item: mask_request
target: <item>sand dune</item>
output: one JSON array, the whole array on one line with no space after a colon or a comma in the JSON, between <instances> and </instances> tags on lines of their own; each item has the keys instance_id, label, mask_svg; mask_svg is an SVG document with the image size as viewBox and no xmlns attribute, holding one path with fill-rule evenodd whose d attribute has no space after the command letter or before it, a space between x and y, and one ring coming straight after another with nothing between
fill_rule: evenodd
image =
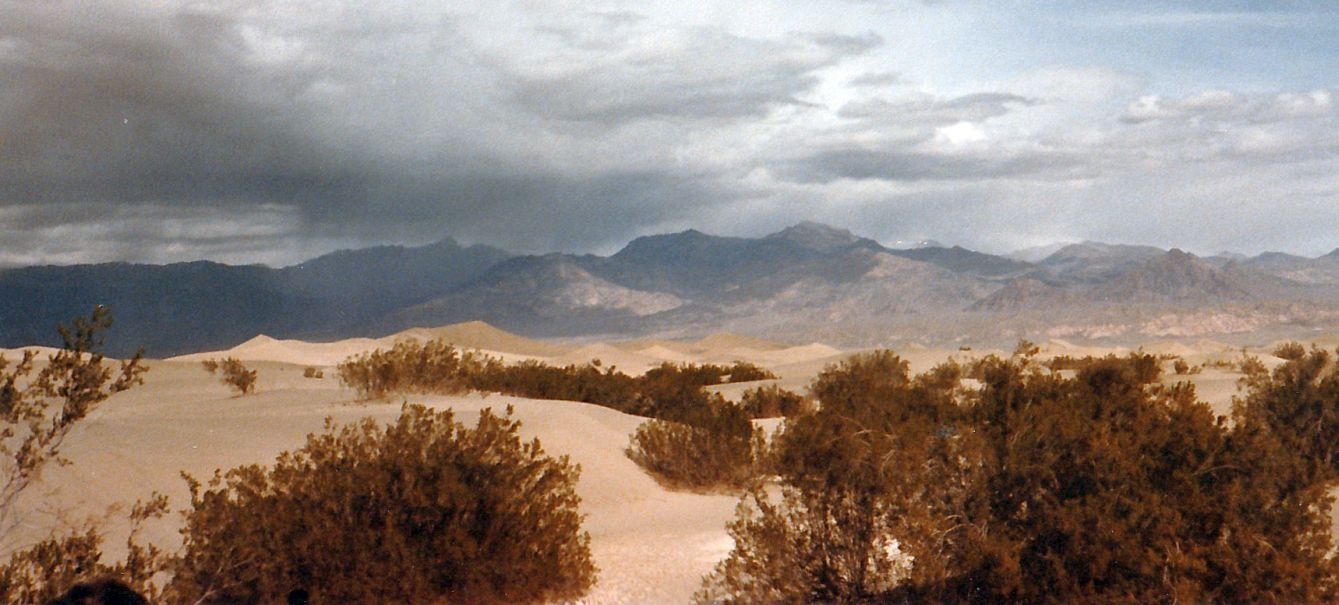
<instances>
[{"instance_id":1,"label":"sand dune","mask_svg":"<svg viewBox=\"0 0 1339 605\"><path fill-rule=\"evenodd\" d=\"M727 332L722 332L709 335L694 342L693 345L704 351L719 350L725 350L735 348L742 348L759 351L767 351L784 349L792 346L784 343Z\"/></svg>"},{"instance_id":2,"label":"sand dune","mask_svg":"<svg viewBox=\"0 0 1339 605\"><path fill-rule=\"evenodd\" d=\"M651 368L662 364L663 360L619 348L615 346L601 343L588 345L556 357L548 358L547 362L553 365L563 366L570 365L582 365L598 361L603 368L611 368L630 375L639 375Z\"/></svg>"},{"instance_id":3,"label":"sand dune","mask_svg":"<svg viewBox=\"0 0 1339 605\"><path fill-rule=\"evenodd\" d=\"M59 503L60 515L72 519L99 514L114 505L126 505L157 490L169 496L175 510L188 503L185 483L177 476L181 470L205 479L216 469L272 461L279 452L300 447L306 434L319 430L326 416L344 423L368 416L390 422L400 411L400 403L354 404L351 392L340 388L333 379L305 379L299 366L267 363L256 366L261 380L256 395L237 398L194 363L155 362L144 386L113 396L71 434L66 451L73 465L49 469L40 493L20 503L29 520L28 538L40 537L53 522L52 503ZM454 397L416 397L412 399L438 409L453 408L461 421L471 424L480 409L514 406L526 438L538 437L548 453L569 456L583 468L578 486L596 565L600 568L599 581L584 603L685 603L701 579L731 546L724 526L733 515L735 497L666 491L622 454L631 433L643 419L588 404L478 395ZM145 536L167 547L176 543L176 515L149 529ZM113 524L109 545L114 553L124 527Z\"/></svg>"},{"instance_id":4,"label":"sand dune","mask_svg":"<svg viewBox=\"0 0 1339 605\"><path fill-rule=\"evenodd\" d=\"M475 321L434 328L415 328L380 338L355 338L320 343L286 339L280 340L261 334L228 350L194 353L170 358L171 361L198 361L229 356L244 361L267 361L316 366L334 366L352 356L392 347L396 342L407 339L422 342L439 339L447 341L460 349L475 351L511 363L563 354L571 350L568 346L529 339L503 331L482 322Z\"/></svg>"},{"instance_id":5,"label":"sand dune","mask_svg":"<svg viewBox=\"0 0 1339 605\"><path fill-rule=\"evenodd\" d=\"M551 357L571 351L574 347L552 342L529 339L500 329L481 321L471 321L432 328L412 328L387 337L392 341L405 337L423 340L441 339L454 344L458 347L537 357Z\"/></svg>"},{"instance_id":6,"label":"sand dune","mask_svg":"<svg viewBox=\"0 0 1339 605\"><path fill-rule=\"evenodd\" d=\"M387 348L391 344L379 339L358 338L325 343L314 343L295 340L278 340L265 335L259 335L230 349L222 351L190 354L171 358L171 361L195 361L223 357L231 357L243 361L267 361L319 366L335 366L349 357L382 348Z\"/></svg>"},{"instance_id":7,"label":"sand dune","mask_svg":"<svg viewBox=\"0 0 1339 605\"><path fill-rule=\"evenodd\" d=\"M388 422L399 413L400 403L359 404L334 378L303 378L303 366L333 364L356 352L387 345L389 338L432 337L432 331L412 331L381 339L354 339L332 343L314 343L258 337L229 351L259 371L257 394L240 398L197 365L199 354L170 361L152 361L145 385L112 397L74 430L64 451L73 464L49 469L41 485L19 503L28 524L20 530L19 539L42 537L59 519L74 520L128 504L157 490L169 496L176 510L186 505L186 486L177 473L184 471L204 479L216 470L252 463L270 463L279 452L296 448L329 417L341 423L368 416ZM702 578L732 547L724 526L733 516L735 497L671 492L660 486L622 454L631 433L643 419L592 405L488 395L412 397L433 408L453 408L463 422L471 423L481 409L514 406L526 437L538 437L549 454L568 455L584 469L578 486L600 581L583 603L687 603ZM542 343L537 347L480 324L459 328L458 334L479 336L468 344L507 348L506 354L558 364L583 363L597 358L624 371L643 371L667 357L692 361L743 359L774 370L780 379L712 387L733 400L755 385L774 383L800 393L824 367L850 354L819 343L763 350L742 346L738 339L716 338L717 347L690 355L657 342L635 350L609 344L593 344L578 348ZM1207 368L1199 375L1166 377L1167 381L1188 380L1218 414L1229 414L1239 374L1231 369ZM923 349L903 352L914 372L923 371L951 357L963 361L1005 351ZM1171 341L1151 344L1144 350L1171 351L1198 357L1225 354L1223 349ZM168 548L179 542L174 515L148 528L147 537ZM1099 349L1050 340L1043 355L1122 353L1129 349ZM109 556L116 557L125 527L112 521L108 538Z\"/></svg>"},{"instance_id":8,"label":"sand dune","mask_svg":"<svg viewBox=\"0 0 1339 605\"><path fill-rule=\"evenodd\" d=\"M39 359L43 359L60 350L52 347L36 346L31 346L27 347L9 349L0 348L0 355L12 363L21 360L26 352L34 352Z\"/></svg>"},{"instance_id":9,"label":"sand dune","mask_svg":"<svg viewBox=\"0 0 1339 605\"><path fill-rule=\"evenodd\" d=\"M654 345L636 351L638 354L665 362L676 363L687 363L697 361L701 355L684 353L662 345Z\"/></svg>"}]
</instances>

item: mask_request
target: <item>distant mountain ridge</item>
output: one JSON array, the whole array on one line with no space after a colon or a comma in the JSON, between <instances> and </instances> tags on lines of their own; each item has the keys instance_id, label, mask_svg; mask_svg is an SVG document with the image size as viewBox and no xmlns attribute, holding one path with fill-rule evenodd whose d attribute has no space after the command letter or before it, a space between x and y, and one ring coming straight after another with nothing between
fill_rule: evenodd
<instances>
[{"instance_id":1,"label":"distant mountain ridge","mask_svg":"<svg viewBox=\"0 0 1339 605\"><path fill-rule=\"evenodd\" d=\"M696 230L638 237L610 256L562 254L516 255L488 246L461 246L450 239L420 247L383 246L331 253L290 267L232 266L208 262L149 265L111 264L0 269L0 347L56 343L54 325L88 312L95 303L110 306L116 319L109 352L121 356L142 344L152 357L225 349L263 333L278 338L335 339L359 336L378 337L406 329L479 320L528 337L658 336L693 337L727 329L750 337L861 346L914 342L1002 341L1050 330L1102 339L1156 328L1161 333L1206 333L1235 326L1269 326L1296 331L1339 324L1339 250L1315 259L1270 252L1250 258L1220 255L1203 259L1177 249L1086 242L1026 251L1034 261L977 252L953 245L894 249L846 230L807 221L758 238L716 236Z\"/></svg>"}]
</instances>

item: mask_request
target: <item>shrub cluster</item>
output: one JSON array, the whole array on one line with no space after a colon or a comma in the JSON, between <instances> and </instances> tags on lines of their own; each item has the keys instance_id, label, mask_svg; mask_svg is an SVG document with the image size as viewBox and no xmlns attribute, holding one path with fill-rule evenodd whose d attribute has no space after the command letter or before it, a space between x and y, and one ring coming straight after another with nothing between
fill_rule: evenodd
<instances>
[{"instance_id":1,"label":"shrub cluster","mask_svg":"<svg viewBox=\"0 0 1339 605\"><path fill-rule=\"evenodd\" d=\"M678 421L704 405L707 399L702 387L727 381L759 380L775 376L751 364L740 361L728 366L709 364L663 364L635 377L597 363L559 367L533 361L510 364L468 351L462 352L444 341L417 342L401 341L389 350L379 350L348 359L337 367L343 384L355 389L363 399L383 398L392 393L458 393L474 390L532 398L586 402L638 415Z\"/></svg>"},{"instance_id":2,"label":"shrub cluster","mask_svg":"<svg viewBox=\"0 0 1339 605\"><path fill-rule=\"evenodd\" d=\"M703 584L702 602L940 602L944 603L1149 602L1332 602L1339 596L1330 541L1328 489L1339 437L1339 381L1327 356L1315 352L1269 373L1255 372L1233 424L1218 419L1188 385L1160 386L1149 380L1157 361L1141 356L1089 360L1070 379L1042 368L1029 356L987 358L976 365L980 389L962 389L960 369L948 365L913 378L898 357L883 352L857 357L824 371L810 389L821 406L816 413L791 420L774 444L780 500L759 488L746 496L730 529L736 547Z\"/></svg>"},{"instance_id":3,"label":"shrub cluster","mask_svg":"<svg viewBox=\"0 0 1339 605\"><path fill-rule=\"evenodd\" d=\"M1272 354L1276 357L1289 361L1295 361L1300 359L1307 355L1307 350L1302 344L1295 342L1288 342L1280 345L1273 350Z\"/></svg>"},{"instance_id":4,"label":"shrub cluster","mask_svg":"<svg viewBox=\"0 0 1339 605\"><path fill-rule=\"evenodd\" d=\"M606 368L593 364L554 367L533 360L511 365L493 361L468 378L470 385L475 390L541 399L579 401L626 411L634 409L637 405L640 380L627 375L612 367Z\"/></svg>"},{"instance_id":5,"label":"shrub cluster","mask_svg":"<svg viewBox=\"0 0 1339 605\"><path fill-rule=\"evenodd\" d=\"M193 498L183 531L186 540L167 592L178 602L227 603L274 602L297 587L309 590L313 602L338 603L399 602L535 603L574 598L589 589L595 574L574 488L580 469L565 458L547 457L537 441L522 442L510 409L501 417L484 409L474 429L456 422L450 411L435 413L420 406L406 406L397 422L382 429L370 419L338 429L328 423L324 433L310 436L302 449L281 455L272 468L244 466L216 475L206 486L188 477Z\"/></svg>"},{"instance_id":6,"label":"shrub cluster","mask_svg":"<svg viewBox=\"0 0 1339 605\"><path fill-rule=\"evenodd\" d=\"M813 412L813 402L799 394L783 389L776 384L757 387L744 392L741 399L740 405L751 418L765 418L788 417Z\"/></svg>"},{"instance_id":7,"label":"shrub cluster","mask_svg":"<svg viewBox=\"0 0 1339 605\"><path fill-rule=\"evenodd\" d=\"M73 428L112 395L142 383L146 369L140 353L122 362L115 373L98 350L103 343L103 336L113 323L109 309L97 306L88 317L76 318L70 326L57 326L63 341L63 348L49 356L44 367L34 374L35 353L28 352L14 365L0 355L0 552L6 556L0 566L0 603L42 603L57 595L63 584L82 574L118 573L137 583L147 582L153 571L146 561L157 557L157 551L139 547L131 535L126 562L109 566L101 562L101 536L94 527L53 535L29 547L12 543L13 530L23 521L16 510L19 497L38 480L49 463L66 464L62 456L63 442ZM135 506L132 522L148 514L149 507ZM154 510L164 503L156 498Z\"/></svg>"},{"instance_id":8,"label":"shrub cluster","mask_svg":"<svg viewBox=\"0 0 1339 605\"><path fill-rule=\"evenodd\" d=\"M380 350L347 360L338 367L344 384L356 389L362 397L381 397L394 392L457 393L472 390L492 392L531 398L576 401L590 403L654 419L638 427L627 450L629 457L666 484L697 489L738 488L752 477L763 447L760 433L753 428L746 411L704 391L705 386L734 381L760 380L776 376L752 364L737 361L731 365L665 363L635 377L596 363L555 367L532 360L512 365L468 352L462 353L443 341L422 342L402 341L389 351ZM785 394L774 389L755 396L757 405L800 407Z\"/></svg>"},{"instance_id":9,"label":"shrub cluster","mask_svg":"<svg viewBox=\"0 0 1339 605\"><path fill-rule=\"evenodd\" d=\"M379 349L346 360L337 367L343 384L355 389L362 399L383 398L392 393L460 393L470 389L472 380L490 360L469 351L461 352L451 345L439 340L424 342L402 340L388 350Z\"/></svg>"},{"instance_id":10,"label":"shrub cluster","mask_svg":"<svg viewBox=\"0 0 1339 605\"><path fill-rule=\"evenodd\" d=\"M1238 422L1246 428L1254 428L1274 436L1286 449L1298 453L1313 466L1310 471L1318 474L1339 472L1339 368L1334 357L1327 351L1315 349L1308 352L1299 344L1291 342L1292 355L1275 355L1289 360L1270 372L1257 362L1244 364L1249 370L1244 379L1247 390L1246 396L1237 400L1234 406Z\"/></svg>"},{"instance_id":11,"label":"shrub cluster","mask_svg":"<svg viewBox=\"0 0 1339 605\"><path fill-rule=\"evenodd\" d=\"M37 605L53 602L68 588L78 582L100 577L114 577L155 601L159 600L160 592L154 582L154 576L165 569L169 557L155 546L141 543L138 537L141 524L148 519L160 517L167 511L167 497L155 494L148 502L136 502L129 516L133 528L125 544L125 556L120 562L110 563L103 561L103 536L96 526L85 527L63 534L54 534L29 547L14 553L0 568L0 602Z\"/></svg>"},{"instance_id":12,"label":"shrub cluster","mask_svg":"<svg viewBox=\"0 0 1339 605\"><path fill-rule=\"evenodd\" d=\"M642 423L631 437L627 453L632 460L669 486L703 490L723 488L736 489L747 486L753 479L765 445L761 429L754 428L743 408L715 397L695 413L678 421L652 420Z\"/></svg>"},{"instance_id":13,"label":"shrub cluster","mask_svg":"<svg viewBox=\"0 0 1339 605\"><path fill-rule=\"evenodd\" d=\"M1161 357L1140 352L1132 352L1122 358L1112 354L1101 357L1088 356L1076 357L1065 355L1057 356L1046 361L1044 365L1053 371L1070 370L1081 371L1098 364L1109 363L1113 360L1120 360L1133 372L1137 380L1144 384L1150 384L1158 381L1161 375Z\"/></svg>"},{"instance_id":14,"label":"shrub cluster","mask_svg":"<svg viewBox=\"0 0 1339 605\"><path fill-rule=\"evenodd\" d=\"M239 396L254 392L257 375L256 370L249 369L238 360L230 357L221 360L211 359L202 361L202 367L211 374L220 373L220 381L237 392Z\"/></svg>"}]
</instances>

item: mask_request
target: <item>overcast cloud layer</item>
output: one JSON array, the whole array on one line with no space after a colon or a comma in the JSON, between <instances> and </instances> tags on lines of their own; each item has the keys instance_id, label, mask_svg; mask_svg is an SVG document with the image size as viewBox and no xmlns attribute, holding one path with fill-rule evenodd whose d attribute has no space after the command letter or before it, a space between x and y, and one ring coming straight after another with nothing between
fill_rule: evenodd
<instances>
[{"instance_id":1,"label":"overcast cloud layer","mask_svg":"<svg viewBox=\"0 0 1339 605\"><path fill-rule=\"evenodd\" d=\"M1314 256L1339 246L1338 9L1328 2L1042 2L875 0L843 3L771 2L430 2L421 3L122 0L117 2L0 0L0 265L124 260L158 262L199 259L287 264L339 247L431 241L445 236L527 252L557 250L608 253L637 235L693 228L720 234L757 236L806 219L839 225L890 244L928 238L997 253L1057 241L1090 239L1184 247L1198 252L1279 250Z\"/></svg>"}]
</instances>

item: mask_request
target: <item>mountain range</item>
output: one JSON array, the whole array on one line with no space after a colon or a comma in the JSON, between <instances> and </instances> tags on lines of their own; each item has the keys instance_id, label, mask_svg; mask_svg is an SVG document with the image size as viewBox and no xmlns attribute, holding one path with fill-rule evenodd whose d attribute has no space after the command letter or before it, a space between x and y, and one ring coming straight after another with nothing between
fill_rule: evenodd
<instances>
[{"instance_id":1,"label":"mountain range","mask_svg":"<svg viewBox=\"0 0 1339 605\"><path fill-rule=\"evenodd\" d=\"M899 250L843 230L808 221L760 238L722 237L695 230L636 238L614 255L515 255L487 245L462 246L450 240L419 247L384 246L336 252L289 267L233 266L205 261L164 265L104 264L0 269L0 347L56 343L54 326L102 304L111 308L116 321L110 333L108 353L121 356L142 345L152 357L226 348L262 333L279 338L329 339L382 335L408 328L480 320L526 336L577 338L655 336L690 337L721 330L796 342L822 341L847 346L1011 342L1019 337L1124 340L1157 337L1257 335L1263 331L1290 337L1339 326L1339 250L1314 259L1272 252L1249 258L1223 255L1202 258L1176 249L1085 242L1000 256L935 244Z\"/></svg>"}]
</instances>

